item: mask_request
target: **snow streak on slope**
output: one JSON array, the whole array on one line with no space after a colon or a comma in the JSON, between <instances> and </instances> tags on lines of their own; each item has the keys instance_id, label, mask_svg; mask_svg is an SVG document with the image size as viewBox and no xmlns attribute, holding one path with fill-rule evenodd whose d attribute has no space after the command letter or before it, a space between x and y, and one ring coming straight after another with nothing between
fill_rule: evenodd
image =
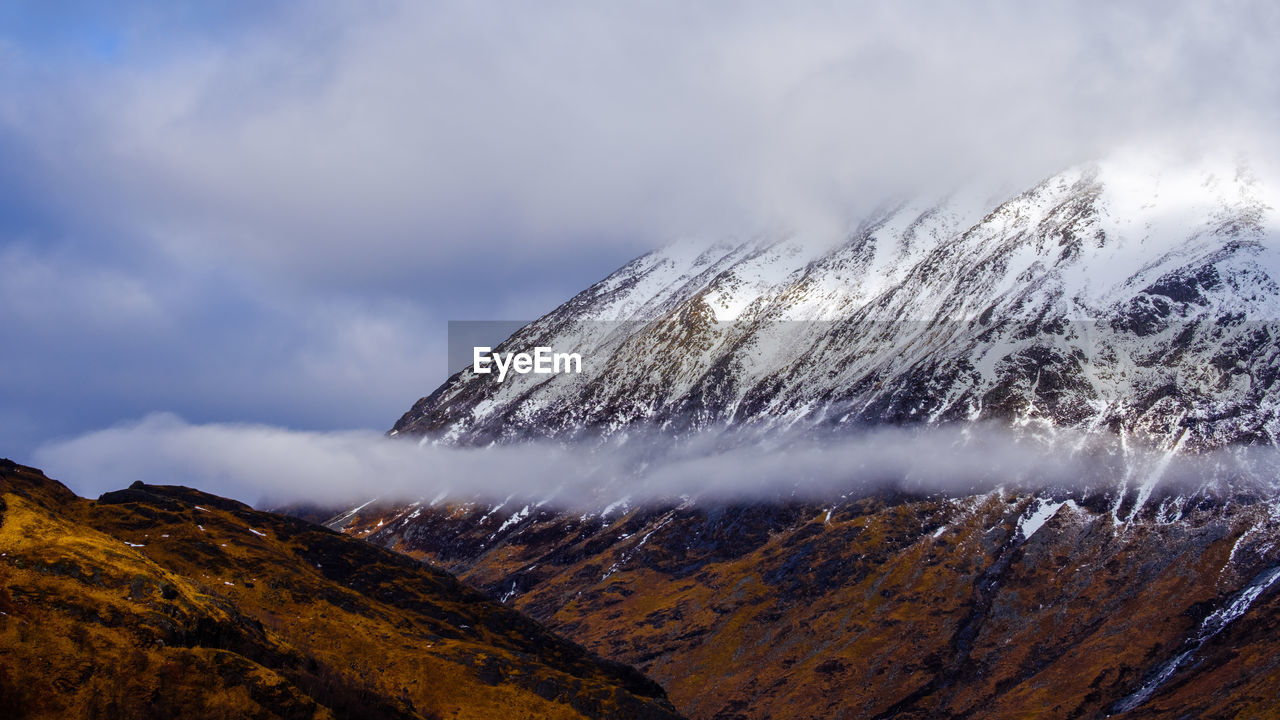
<instances>
[{"instance_id":1,"label":"snow streak on slope","mask_svg":"<svg viewBox=\"0 0 1280 720\"><path fill-rule=\"evenodd\" d=\"M1187 641L1188 647L1156 670L1142 686L1115 706L1115 712L1128 712L1143 704L1210 640L1221 632L1231 623L1244 615L1257 598L1280 578L1280 566L1262 572L1227 604L1211 613L1202 623L1196 635Z\"/></svg>"}]
</instances>

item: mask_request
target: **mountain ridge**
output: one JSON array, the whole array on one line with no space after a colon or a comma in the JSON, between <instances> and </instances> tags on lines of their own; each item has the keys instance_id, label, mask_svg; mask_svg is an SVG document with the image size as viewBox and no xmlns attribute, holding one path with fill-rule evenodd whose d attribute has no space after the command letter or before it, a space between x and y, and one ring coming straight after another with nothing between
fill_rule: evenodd
<instances>
[{"instance_id":1,"label":"mountain ridge","mask_svg":"<svg viewBox=\"0 0 1280 720\"><path fill-rule=\"evenodd\" d=\"M1168 447L1202 450L1240 443L1273 445L1280 428L1280 404L1273 389L1280 370L1274 339L1280 336L1280 248L1274 214L1280 193L1236 165L1143 175L1114 160L1073 168L993 207L956 194L939 203L900 204L872 217L843 241L824 244L798 240L669 248L638 258L505 341L497 350L526 351L539 345L581 352L589 369L580 376L514 375L502 384L464 369L411 408L392 428L392 435L422 435L444 443L479 444L536 437L573 438L588 430L607 435L641 423L674 432L737 426L872 425L984 420L1129 434Z\"/></svg>"}]
</instances>

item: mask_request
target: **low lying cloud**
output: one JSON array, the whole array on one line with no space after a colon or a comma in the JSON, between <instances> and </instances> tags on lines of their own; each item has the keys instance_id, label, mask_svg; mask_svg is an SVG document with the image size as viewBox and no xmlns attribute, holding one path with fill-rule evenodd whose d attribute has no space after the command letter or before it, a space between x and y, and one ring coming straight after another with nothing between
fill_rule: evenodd
<instances>
[{"instance_id":1,"label":"low lying cloud","mask_svg":"<svg viewBox=\"0 0 1280 720\"><path fill-rule=\"evenodd\" d=\"M36 459L46 472L84 495L95 496L138 480L153 484L182 484L253 503L307 502L340 505L378 498L385 500L514 498L572 508L598 508L624 498L635 504L685 497L702 501L797 499L823 500L882 487L924 493L967 494L1002 487L1087 490L1156 484L1190 490L1218 490L1275 478L1280 467L1275 450L1233 450L1195 457L1119 445L1109 436L1018 437L994 427L873 430L824 438L706 434L683 440L640 435L592 447L529 443L470 449L426 444L367 431L304 432L260 425L190 424L171 414L154 414L143 419L41 447Z\"/></svg>"}]
</instances>

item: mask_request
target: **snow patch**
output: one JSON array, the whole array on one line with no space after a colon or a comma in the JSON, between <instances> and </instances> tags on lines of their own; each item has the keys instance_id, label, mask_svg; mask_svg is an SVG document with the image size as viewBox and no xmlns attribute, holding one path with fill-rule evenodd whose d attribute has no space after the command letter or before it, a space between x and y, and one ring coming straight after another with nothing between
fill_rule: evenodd
<instances>
[{"instance_id":1,"label":"snow patch","mask_svg":"<svg viewBox=\"0 0 1280 720\"><path fill-rule=\"evenodd\" d=\"M519 523L529 515L530 508L527 504L521 510L511 516L501 524L496 533L500 533L507 528L515 525Z\"/></svg>"},{"instance_id":2,"label":"snow patch","mask_svg":"<svg viewBox=\"0 0 1280 720\"><path fill-rule=\"evenodd\" d=\"M1028 509L1027 513L1020 519L1017 528L1017 533L1021 534L1026 541L1036 532L1065 505L1077 512L1080 508L1073 500L1059 501L1053 501L1038 498Z\"/></svg>"}]
</instances>

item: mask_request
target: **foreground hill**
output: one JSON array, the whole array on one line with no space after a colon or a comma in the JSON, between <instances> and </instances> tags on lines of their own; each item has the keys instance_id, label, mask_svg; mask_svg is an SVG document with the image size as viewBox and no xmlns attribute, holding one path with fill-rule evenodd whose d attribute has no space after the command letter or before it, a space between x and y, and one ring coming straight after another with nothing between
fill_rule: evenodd
<instances>
[{"instance_id":1,"label":"foreground hill","mask_svg":"<svg viewBox=\"0 0 1280 720\"><path fill-rule=\"evenodd\" d=\"M0 460L0 715L6 718L496 718L676 718L660 687L628 667L596 658L525 617L488 600L443 572L300 520L259 512L239 503L181 487L136 485L92 501L81 499L40 471Z\"/></svg>"}]
</instances>

